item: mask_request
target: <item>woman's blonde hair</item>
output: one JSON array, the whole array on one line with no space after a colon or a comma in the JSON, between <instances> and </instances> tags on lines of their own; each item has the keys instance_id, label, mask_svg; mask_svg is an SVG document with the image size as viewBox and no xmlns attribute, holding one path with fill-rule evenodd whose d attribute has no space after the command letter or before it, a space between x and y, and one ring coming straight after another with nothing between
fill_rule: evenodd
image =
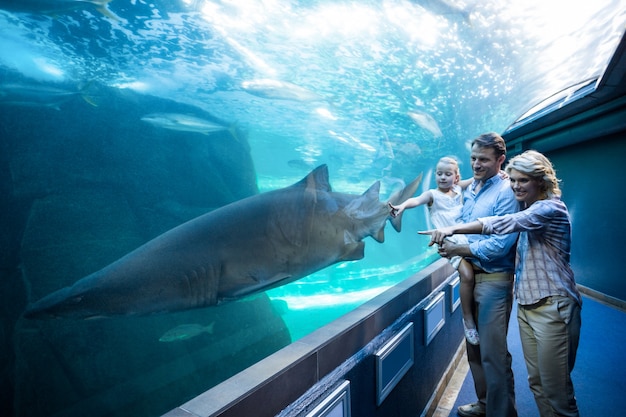
<instances>
[{"instance_id":1,"label":"woman's blonde hair","mask_svg":"<svg viewBox=\"0 0 626 417\"><path fill-rule=\"evenodd\" d=\"M556 177L556 174L552 164L549 159L539 152L533 150L529 150L512 158L509 162L505 169L508 174L513 170L526 174L540 183L541 191L549 198L561 196L561 191L559 187L560 180Z\"/></svg>"}]
</instances>

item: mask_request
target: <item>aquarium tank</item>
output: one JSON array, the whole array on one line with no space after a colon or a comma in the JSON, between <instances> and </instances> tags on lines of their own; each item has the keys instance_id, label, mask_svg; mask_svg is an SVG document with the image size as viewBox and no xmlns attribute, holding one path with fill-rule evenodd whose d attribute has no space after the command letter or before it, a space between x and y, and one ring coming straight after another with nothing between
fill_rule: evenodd
<instances>
[{"instance_id":1,"label":"aquarium tank","mask_svg":"<svg viewBox=\"0 0 626 417\"><path fill-rule=\"evenodd\" d=\"M430 226L425 208L405 211L400 225L390 223L385 207L405 190L414 195L434 186L433 169L440 156L457 157L463 178L470 178L469 142L481 132L502 132L520 116L546 99L578 83L600 77L624 31L626 3L620 0L584 2L532 0L363 0L0 0L0 269L1 343L0 414L8 416L158 416L355 308L439 259L426 237L415 233Z\"/></svg>"}]
</instances>

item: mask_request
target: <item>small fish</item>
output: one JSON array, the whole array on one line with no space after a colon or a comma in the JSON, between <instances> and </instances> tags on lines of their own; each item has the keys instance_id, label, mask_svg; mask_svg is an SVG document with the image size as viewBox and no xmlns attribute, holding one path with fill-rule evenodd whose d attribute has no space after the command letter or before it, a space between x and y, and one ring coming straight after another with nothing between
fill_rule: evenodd
<instances>
[{"instance_id":1,"label":"small fish","mask_svg":"<svg viewBox=\"0 0 626 417\"><path fill-rule=\"evenodd\" d=\"M213 322L207 326L204 326L200 324L183 324L169 330L162 335L159 339L160 342L173 342L185 340L198 336L204 333L213 334L214 322Z\"/></svg>"},{"instance_id":2,"label":"small fish","mask_svg":"<svg viewBox=\"0 0 626 417\"><path fill-rule=\"evenodd\" d=\"M36 107L48 107L56 110L60 110L60 105L68 101L76 96L80 96L86 101L92 105L96 106L92 99L85 94L83 89L77 91L73 91L44 85L19 83L9 83L5 84L0 84L0 104L5 105Z\"/></svg>"},{"instance_id":3,"label":"small fish","mask_svg":"<svg viewBox=\"0 0 626 417\"><path fill-rule=\"evenodd\" d=\"M189 115L177 113L152 113L142 117L141 120L158 128L162 128L176 131L200 133L207 135L216 132L230 130L230 128L220 124L204 119Z\"/></svg>"},{"instance_id":4,"label":"small fish","mask_svg":"<svg viewBox=\"0 0 626 417\"><path fill-rule=\"evenodd\" d=\"M242 88L250 94L269 99L287 100L303 102L312 101L324 101L323 97L307 89L292 83L288 82L270 79L255 79L257 80L245 81L242 84Z\"/></svg>"},{"instance_id":5,"label":"small fish","mask_svg":"<svg viewBox=\"0 0 626 417\"><path fill-rule=\"evenodd\" d=\"M79 9L84 9L90 7L94 7L103 15L116 20L121 20L108 8L108 4L113 0L0 0L0 9L12 11L32 13L55 14L67 12Z\"/></svg>"},{"instance_id":6,"label":"small fish","mask_svg":"<svg viewBox=\"0 0 626 417\"><path fill-rule=\"evenodd\" d=\"M458 16L470 25L470 15L477 2L473 1L467 2L461 2L450 0L418 0L415 2L427 10L434 14L443 16L452 19Z\"/></svg>"},{"instance_id":7,"label":"small fish","mask_svg":"<svg viewBox=\"0 0 626 417\"><path fill-rule=\"evenodd\" d=\"M420 111L411 111L407 112L408 116L420 127L427 130L431 133L437 138L443 136L443 134L434 118L428 114Z\"/></svg>"}]
</instances>

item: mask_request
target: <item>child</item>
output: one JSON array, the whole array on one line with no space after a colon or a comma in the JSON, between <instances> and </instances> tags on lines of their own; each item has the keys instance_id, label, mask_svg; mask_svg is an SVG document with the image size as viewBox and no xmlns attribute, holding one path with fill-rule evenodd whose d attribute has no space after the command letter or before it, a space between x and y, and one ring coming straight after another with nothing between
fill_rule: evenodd
<instances>
[{"instance_id":1,"label":"child","mask_svg":"<svg viewBox=\"0 0 626 417\"><path fill-rule=\"evenodd\" d=\"M457 161L450 157L443 157L438 162L436 168L436 176L437 188L428 190L416 197L411 198L397 206L390 205L390 216L395 217L407 208L411 208L426 204L428 205L432 223L437 228L453 225L458 222L463 202L462 190L470 184L472 180L461 181ZM479 345L479 337L473 316L472 307L474 303L473 297L474 283L474 273L471 264L458 255L450 259L450 263L458 270L461 279L460 294L465 336L469 344ZM465 235L454 235L452 240L456 243L467 243Z\"/></svg>"}]
</instances>

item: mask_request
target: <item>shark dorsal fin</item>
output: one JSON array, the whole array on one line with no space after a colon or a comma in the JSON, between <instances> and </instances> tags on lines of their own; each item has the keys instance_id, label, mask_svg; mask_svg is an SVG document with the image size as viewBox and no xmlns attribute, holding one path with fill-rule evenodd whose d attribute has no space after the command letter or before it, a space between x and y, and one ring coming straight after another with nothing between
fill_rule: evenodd
<instances>
[{"instance_id":1,"label":"shark dorsal fin","mask_svg":"<svg viewBox=\"0 0 626 417\"><path fill-rule=\"evenodd\" d=\"M322 207L327 212L334 212L338 209L335 200L330 197L331 189L329 178L328 167L324 164L316 168L305 177L290 187L292 193L296 193L301 203L295 206L291 204L284 204L277 202L276 210L277 216L280 220L276 222L283 236L292 244L297 247L303 247L308 244L308 233L311 229L315 211L318 207Z\"/></svg>"},{"instance_id":2,"label":"shark dorsal fin","mask_svg":"<svg viewBox=\"0 0 626 417\"><path fill-rule=\"evenodd\" d=\"M312 171L305 177L294 185L295 186L303 187L309 190L321 191L328 192L332 191L329 181L328 165L324 164L319 166Z\"/></svg>"}]
</instances>

